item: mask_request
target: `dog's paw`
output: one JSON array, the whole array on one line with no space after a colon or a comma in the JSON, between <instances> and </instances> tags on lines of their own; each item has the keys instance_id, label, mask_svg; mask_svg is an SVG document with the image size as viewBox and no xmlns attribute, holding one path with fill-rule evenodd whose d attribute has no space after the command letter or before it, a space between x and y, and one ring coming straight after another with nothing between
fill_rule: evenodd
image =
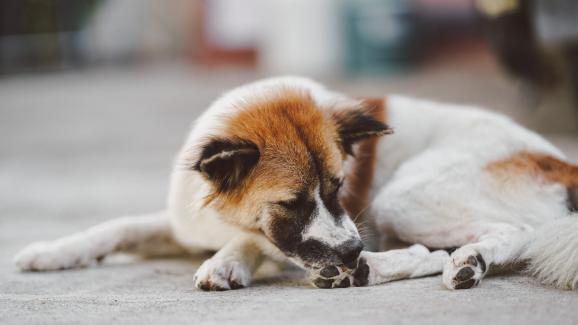
<instances>
[{"instance_id":1,"label":"dog's paw","mask_svg":"<svg viewBox=\"0 0 578 325\"><path fill-rule=\"evenodd\" d=\"M314 286L318 288L326 289L337 288L344 288L352 286L351 275L351 271L342 266L327 266L327 267L314 271L310 275L311 281Z\"/></svg>"},{"instance_id":2,"label":"dog's paw","mask_svg":"<svg viewBox=\"0 0 578 325\"><path fill-rule=\"evenodd\" d=\"M451 256L450 261L445 266L443 272L443 281L446 287L453 290L458 289L468 289L478 285L488 269L485 261L481 254L480 254L473 249L466 247L462 247L454 252Z\"/></svg>"},{"instance_id":3,"label":"dog's paw","mask_svg":"<svg viewBox=\"0 0 578 325\"><path fill-rule=\"evenodd\" d=\"M22 271L49 271L58 270L81 267L85 267L93 263L97 260L88 255L77 253L83 249L80 246L73 249L67 249L65 245L60 244L57 242L37 242L29 245L20 251L14 258L15 265Z\"/></svg>"},{"instance_id":4,"label":"dog's paw","mask_svg":"<svg viewBox=\"0 0 578 325\"><path fill-rule=\"evenodd\" d=\"M242 262L234 258L229 258L213 257L213 258L206 260L197 271L194 278L194 286L202 290L209 291L220 291L243 288L249 286L251 279L251 272L248 266Z\"/></svg>"},{"instance_id":5,"label":"dog's paw","mask_svg":"<svg viewBox=\"0 0 578 325\"><path fill-rule=\"evenodd\" d=\"M335 288L346 288L352 286L364 286L368 285L369 266L364 258L360 258L355 269L350 269L344 266L328 266L317 271L312 272L310 277L311 277L313 285L318 288L328 289Z\"/></svg>"}]
</instances>

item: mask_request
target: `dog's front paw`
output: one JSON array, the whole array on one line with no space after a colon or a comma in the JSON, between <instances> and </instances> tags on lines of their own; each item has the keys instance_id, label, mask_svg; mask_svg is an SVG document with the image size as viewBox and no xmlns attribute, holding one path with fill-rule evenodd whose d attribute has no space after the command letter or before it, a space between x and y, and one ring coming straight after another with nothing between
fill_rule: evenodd
<instances>
[{"instance_id":1,"label":"dog's front paw","mask_svg":"<svg viewBox=\"0 0 578 325\"><path fill-rule=\"evenodd\" d=\"M332 266L328 266L324 268L313 272L312 272L310 276L313 285L318 288L328 289L333 288L343 288L350 287L352 283L351 278L351 270L346 269L345 267Z\"/></svg>"},{"instance_id":2,"label":"dog's front paw","mask_svg":"<svg viewBox=\"0 0 578 325\"><path fill-rule=\"evenodd\" d=\"M468 289L478 285L488 269L485 261L481 254L480 254L473 249L466 247L462 247L454 252L451 257L449 262L445 266L443 272L443 281L447 288L454 290L457 289Z\"/></svg>"},{"instance_id":3,"label":"dog's front paw","mask_svg":"<svg viewBox=\"0 0 578 325\"><path fill-rule=\"evenodd\" d=\"M234 258L220 257L213 257L213 258L206 260L197 271L194 278L195 287L207 291L220 291L243 288L249 286L251 279L251 272L248 266L244 263Z\"/></svg>"},{"instance_id":4,"label":"dog's front paw","mask_svg":"<svg viewBox=\"0 0 578 325\"><path fill-rule=\"evenodd\" d=\"M86 267L97 260L86 254L78 254L82 251L82 247L69 247L57 242L37 242L29 245L23 249L15 256L14 261L15 265L22 271L46 271L59 270L80 267Z\"/></svg>"},{"instance_id":5,"label":"dog's front paw","mask_svg":"<svg viewBox=\"0 0 578 325\"><path fill-rule=\"evenodd\" d=\"M359 258L356 269L350 269L344 266L328 266L320 270L312 272L311 275L313 285L319 288L327 289L334 288L346 288L352 286L364 286L368 285L369 266L364 258Z\"/></svg>"}]
</instances>

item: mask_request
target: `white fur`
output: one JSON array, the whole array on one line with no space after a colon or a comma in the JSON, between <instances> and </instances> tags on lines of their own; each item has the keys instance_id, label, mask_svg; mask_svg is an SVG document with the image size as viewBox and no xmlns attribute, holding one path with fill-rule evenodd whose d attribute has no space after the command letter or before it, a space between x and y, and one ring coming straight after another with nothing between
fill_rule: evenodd
<instances>
[{"instance_id":1,"label":"white fur","mask_svg":"<svg viewBox=\"0 0 578 325\"><path fill-rule=\"evenodd\" d=\"M359 238L358 232L354 224L348 216L343 216L343 227L336 227L336 220L326 208L321 198L319 188L315 189L315 200L317 212L310 224L305 230L303 234L303 240L314 239L325 243L333 247L337 246L342 243L346 242L347 240Z\"/></svg>"},{"instance_id":2,"label":"white fur","mask_svg":"<svg viewBox=\"0 0 578 325\"><path fill-rule=\"evenodd\" d=\"M230 241L212 257L204 262L197 271L193 282L198 289L204 286L216 285L222 289L233 289L235 284L245 287L250 284L252 275L256 268L261 264L263 255L261 251L259 242L265 239L248 233L241 233Z\"/></svg>"},{"instance_id":3,"label":"white fur","mask_svg":"<svg viewBox=\"0 0 578 325\"><path fill-rule=\"evenodd\" d=\"M170 227L165 212L133 217L126 217L106 222L83 231L54 241L32 243L16 255L14 260L17 267L23 270L56 270L68 268L89 266L112 252L125 251L142 253L146 255L162 255L179 253L181 249L173 240Z\"/></svg>"},{"instance_id":4,"label":"white fur","mask_svg":"<svg viewBox=\"0 0 578 325\"><path fill-rule=\"evenodd\" d=\"M546 183L530 176L499 180L489 174L484 168L490 162L506 158L521 151L547 154L564 160L563 154L540 136L519 126L505 117L475 108L443 104L391 95L386 102L388 123L396 132L379 141L378 157L368 213L374 220L379 233L431 247L462 247L453 253L450 260L443 251L430 253L419 245L407 250L363 254L370 266L370 284L437 273L444 270L444 283L450 288L456 287L453 278L474 254L482 254L488 265L508 263L520 257L531 260L530 271L543 281L561 287L576 288L578 276L578 222L575 217L567 218L566 191L562 185ZM102 256L167 234L189 251L209 249L220 251L201 266L196 275L196 286L211 280L227 288L232 280L243 285L249 284L251 275L263 255L278 257L282 255L276 247L260 235L252 235L221 220L218 212L210 207L202 207L202 200L209 192L209 186L203 178L182 166L194 159L205 139L223 132L223 118L242 108L244 103L272 98L288 88L308 92L318 105L340 108L356 104L355 100L328 90L314 81L296 76L264 80L232 90L217 100L198 118L177 158L172 175L167 214L151 218L122 219L98 226L81 233L51 242L33 244L16 256L16 263L20 269L47 270L87 265ZM340 242L356 231L348 218L345 230L334 232L322 202L318 198L319 214L304 236L332 243ZM475 268L475 279L480 280L484 273Z\"/></svg>"},{"instance_id":5,"label":"white fur","mask_svg":"<svg viewBox=\"0 0 578 325\"><path fill-rule=\"evenodd\" d=\"M459 248L452 254L451 259L444 267L443 276L443 282L449 289L454 289L457 283L452 280L464 266L469 266L474 272L474 279L480 281L488 269L482 269L480 264L470 265L470 259L480 255L483 257L487 268L492 264L506 264L515 261L519 257L522 250L530 235L534 229L528 226L521 226L517 227L510 224L498 223L490 223L486 224L474 223L470 223L467 228L460 230L466 233L475 235L474 239L467 240L469 243Z\"/></svg>"},{"instance_id":6,"label":"white fur","mask_svg":"<svg viewBox=\"0 0 578 325\"><path fill-rule=\"evenodd\" d=\"M389 122L397 132L380 142L380 153L373 191L374 197L370 210L380 231L413 243L419 243L432 247L463 247L452 254L452 260L444 267L444 281L449 288L453 288L451 279L470 255L478 253L482 254L488 265L513 262L519 257L532 231L567 215L566 201L566 190L561 184L550 184L531 176L520 176L499 181L484 168L490 163L503 159L522 151L547 154L564 160L563 154L541 137L517 125L505 117L469 107L463 107L393 96L387 102ZM559 279L570 279L569 274L578 274L575 268L553 272L549 277ZM476 279L482 276L477 270ZM543 269L534 265L533 270Z\"/></svg>"},{"instance_id":7,"label":"white fur","mask_svg":"<svg viewBox=\"0 0 578 325\"><path fill-rule=\"evenodd\" d=\"M562 218L539 229L528 242L527 246L522 254L522 258L530 260L530 264L528 268L528 272L544 283L564 289L578 289L578 224L577 215L573 215L567 218Z\"/></svg>"},{"instance_id":8,"label":"white fur","mask_svg":"<svg viewBox=\"0 0 578 325\"><path fill-rule=\"evenodd\" d=\"M362 252L361 257L365 259L370 269L368 280L368 285L374 285L404 279L420 277L439 273L444 265L448 262L449 256L447 252L441 251L430 252L427 248L422 245L414 245L406 249L401 249L391 250L382 253Z\"/></svg>"}]
</instances>

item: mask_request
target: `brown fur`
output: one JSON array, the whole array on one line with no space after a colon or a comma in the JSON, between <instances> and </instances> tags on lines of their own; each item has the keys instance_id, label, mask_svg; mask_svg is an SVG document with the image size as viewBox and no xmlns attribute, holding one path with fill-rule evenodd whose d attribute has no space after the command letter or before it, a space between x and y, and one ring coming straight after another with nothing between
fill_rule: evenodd
<instances>
[{"instance_id":1,"label":"brown fur","mask_svg":"<svg viewBox=\"0 0 578 325\"><path fill-rule=\"evenodd\" d=\"M344 207L356 223L363 221L359 217L369 205L369 195L373 180L376 161L376 154L379 138L373 137L365 140L360 143L355 153L355 158L351 172L347 175L346 184L346 189L341 197L341 201ZM368 113L377 120L385 124L387 123L385 102L385 98L377 98L373 99L367 99L363 102L368 106Z\"/></svg>"},{"instance_id":2,"label":"brown fur","mask_svg":"<svg viewBox=\"0 0 578 325\"><path fill-rule=\"evenodd\" d=\"M295 90L287 89L274 98L264 98L246 104L242 111L227 119L226 137L239 138L255 142L262 153L259 162L242 186L229 193L218 193L220 207L237 211L244 210L242 215L258 215L263 202L273 202L291 199L295 194L303 191L311 193L317 185L329 188L330 179L340 171L343 163L341 152L337 140L338 135L335 123L323 111L318 108L308 94Z\"/></svg>"},{"instance_id":3,"label":"brown fur","mask_svg":"<svg viewBox=\"0 0 578 325\"><path fill-rule=\"evenodd\" d=\"M357 156L352 176L346 176L349 190L354 196L346 195L342 202L350 216L356 216L367 204L375 162L375 149L377 142L374 138L391 131L381 123L385 120L384 99L366 100L361 102L362 106L336 110L326 107L318 107L308 93L293 89L283 89L277 95L258 99L245 103L240 112L232 116L226 118L223 139L240 139L254 143L259 148L260 154L259 161L239 186L231 191L216 191L207 197L206 203L213 203L220 209L227 210L226 216L230 222L250 228L255 227L258 221L255 216L259 216L264 205L276 202L290 200L300 193L312 194L317 185L325 194L334 191L347 154L344 142L353 143L363 140L356 152ZM382 126L376 128L375 122Z\"/></svg>"},{"instance_id":4,"label":"brown fur","mask_svg":"<svg viewBox=\"0 0 578 325\"><path fill-rule=\"evenodd\" d=\"M578 189L578 166L566 162L546 154L526 152L525 151L516 154L508 158L490 163L486 169L499 177L510 177L519 173L537 177L547 182L558 183L564 185L568 192L568 206L570 210L576 210L577 206L576 193L576 189Z\"/></svg>"},{"instance_id":5,"label":"brown fur","mask_svg":"<svg viewBox=\"0 0 578 325\"><path fill-rule=\"evenodd\" d=\"M494 172L525 173L542 177L546 180L552 182L560 183L568 187L570 187L578 185L578 167L556 158L545 154L525 152L521 152L506 159L490 163L487 167L487 169Z\"/></svg>"}]
</instances>

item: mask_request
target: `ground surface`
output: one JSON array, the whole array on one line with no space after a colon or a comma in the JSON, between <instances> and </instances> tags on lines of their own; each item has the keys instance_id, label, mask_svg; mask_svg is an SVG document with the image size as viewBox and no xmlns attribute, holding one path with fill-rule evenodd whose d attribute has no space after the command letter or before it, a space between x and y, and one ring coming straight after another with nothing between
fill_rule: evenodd
<instances>
[{"instance_id":1,"label":"ground surface","mask_svg":"<svg viewBox=\"0 0 578 325\"><path fill-rule=\"evenodd\" d=\"M443 289L440 276L392 283L375 287L327 290L313 289L303 281L301 272L292 271L277 275L264 274L251 288L230 292L203 292L192 289L192 277L201 260L174 259L139 261L113 260L98 268L46 273L18 273L12 265L11 258L18 249L31 241L55 238L121 215L142 213L163 208L172 155L178 148L192 118L224 89L257 77L247 71L206 72L171 66L140 71L104 70L37 77L18 77L0 81L0 324L36 323L79 324L100 324L111 322L147 324L153 323L334 324L338 323L401 324L476 324L578 324L578 293L546 288L523 276L498 276L489 278L474 290L453 292ZM384 89L428 95L502 108L517 101L515 87L501 79L493 80L483 68L477 73L430 74L421 78L396 81L354 80L349 83L334 83L341 89L368 94ZM578 161L578 140L569 136L550 136L574 161ZM468 75L477 75L470 83ZM441 84L427 81L442 80Z\"/></svg>"}]
</instances>

